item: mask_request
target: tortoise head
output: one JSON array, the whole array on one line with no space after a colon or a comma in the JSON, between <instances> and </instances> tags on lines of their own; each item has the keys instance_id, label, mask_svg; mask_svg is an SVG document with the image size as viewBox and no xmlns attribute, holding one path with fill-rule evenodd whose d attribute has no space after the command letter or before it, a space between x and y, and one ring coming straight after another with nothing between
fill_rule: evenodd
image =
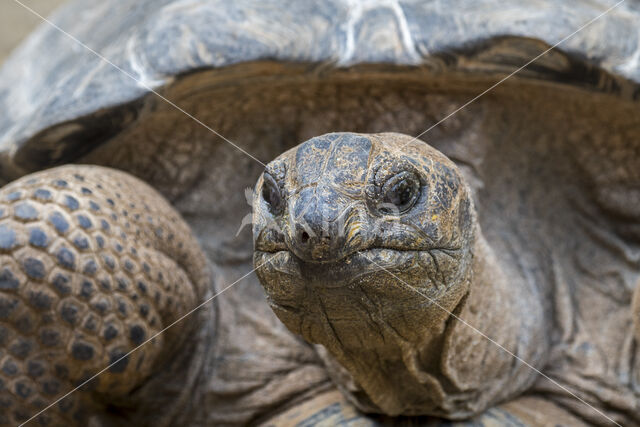
<instances>
[{"instance_id":1,"label":"tortoise head","mask_svg":"<svg viewBox=\"0 0 640 427\"><path fill-rule=\"evenodd\" d=\"M469 190L454 164L439 152L421 141L399 134L390 133L369 135L349 133L331 133L311 139L286 152L270 163L257 183L254 204L254 263L272 308L289 329L304 336L309 341L323 344L335 355L369 349L381 352L390 341L381 335L401 336L403 340L423 340L429 329L448 317L447 313L431 305L430 298L448 310L453 310L468 288L475 219ZM379 332L383 340L366 339L374 331Z\"/></svg>"}]
</instances>

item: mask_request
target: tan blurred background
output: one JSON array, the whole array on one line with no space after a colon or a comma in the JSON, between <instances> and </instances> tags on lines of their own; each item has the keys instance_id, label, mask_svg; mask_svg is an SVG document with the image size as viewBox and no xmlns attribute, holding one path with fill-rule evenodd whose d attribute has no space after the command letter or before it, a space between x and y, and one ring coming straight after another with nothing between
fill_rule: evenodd
<instances>
[{"instance_id":1,"label":"tan blurred background","mask_svg":"<svg viewBox=\"0 0 640 427\"><path fill-rule=\"evenodd\" d=\"M0 0L0 64L4 61L6 57L36 26L42 22L41 19L31 13L13 0ZM43 16L49 15L52 11L67 0L20 0L20 2L28 6Z\"/></svg>"}]
</instances>

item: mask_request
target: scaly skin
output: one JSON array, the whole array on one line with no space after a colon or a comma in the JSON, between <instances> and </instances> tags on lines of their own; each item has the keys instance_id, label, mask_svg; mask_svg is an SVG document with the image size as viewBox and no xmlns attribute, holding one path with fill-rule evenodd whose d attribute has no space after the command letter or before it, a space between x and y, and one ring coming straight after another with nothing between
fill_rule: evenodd
<instances>
[{"instance_id":1,"label":"scaly skin","mask_svg":"<svg viewBox=\"0 0 640 427\"><path fill-rule=\"evenodd\" d=\"M337 133L314 138L287 152L271 163L257 185L254 216L255 266L273 309L290 330L311 342L322 344L328 352L322 351L333 379L361 410L392 415L432 415L462 420L524 392L536 377L536 371L514 361L513 356L453 317L458 316L531 364L541 369L549 343L540 295L531 290L520 275L494 255L479 229L469 189L454 164L439 152L420 141L398 134L365 134ZM397 212L380 210L379 205L395 199L386 190L400 179L417 189L411 205L401 204Z\"/></svg>"},{"instance_id":2,"label":"scaly skin","mask_svg":"<svg viewBox=\"0 0 640 427\"><path fill-rule=\"evenodd\" d=\"M96 166L65 166L26 176L0 189L0 425L17 425L50 403L146 340L196 305L203 298L210 284L206 259L184 221L158 193L140 180L121 172ZM37 420L52 425L84 424L90 414L102 412L107 402L116 402L142 383L169 357L196 325L197 316L191 316L113 366L90 383L41 415Z\"/></svg>"},{"instance_id":3,"label":"scaly skin","mask_svg":"<svg viewBox=\"0 0 640 427\"><path fill-rule=\"evenodd\" d=\"M67 166L27 176L0 190L0 406L1 424L15 425L108 364L115 356L134 348L141 334L147 338L199 302L211 286L205 259L187 226L165 200L146 184L123 173L101 167ZM483 412L468 422L489 425L500 420L518 425L547 425L553 421L575 426L580 422L553 404L549 398L511 398L526 389L532 370L511 367L513 359L460 323L450 319L415 293L403 293L398 280L374 265L354 265L373 270L373 277L386 287L367 293L366 280L352 294L344 293L329 280L350 274L348 269L338 274L331 267L369 245L392 242L399 253L409 228L373 228L359 214L348 217L348 244L320 243L314 252L288 235L264 235L263 255L290 247L303 257L328 258L304 274L307 281L316 270L329 278L312 283L303 306L307 311L305 328L278 306L278 299L298 296L293 277L278 277L284 270L259 270L277 313L291 329L300 328L307 338L319 342L326 341L329 322L317 315L319 306L334 321L339 315L348 320L346 329L334 329L346 351L329 341L323 342L335 355L324 355L329 371L343 391L314 394L279 413L266 425L290 425L293 419L333 424L339 418L365 425L423 425L424 419L369 417L355 412L352 404L372 412L418 413L420 403L439 415L457 418ZM506 266L495 259L472 218L463 214L468 192L452 163L434 150L416 142L421 149L447 180L430 177L431 204L424 218L440 217L441 231L423 230L427 236L438 237L438 244L468 242L470 258L457 249L444 254L427 247L410 270L394 267L394 250L379 252L385 267L512 350L516 342L539 328L522 329L521 319L531 320L533 298L524 297L519 279L504 281ZM126 414L128 400L141 384L162 384L164 377L179 386L181 376L165 373L163 362L171 360L190 365L182 339L201 326L194 315L174 327L112 369L38 418L52 425L85 425L88 419L98 420L97 425L155 425L172 420L161 411ZM387 134L370 137L378 155L385 145L392 155L385 167L375 169L395 173L408 164L393 157L417 153L410 145L404 155L399 148L408 142L408 137ZM319 180L309 173L310 182L321 188L340 171L358 172L346 157L336 156L343 168L325 169ZM441 182L449 182L453 203L444 210ZM348 319L355 295L363 305L352 319ZM304 206L322 209L322 198L305 200ZM157 395L141 393L140 399L158 404ZM435 240L416 238L409 244L419 247ZM434 283L415 282L420 270ZM381 386L381 396L368 397L372 386ZM255 212L270 216L261 200ZM212 334L200 334L199 343L212 340ZM381 365L371 356L377 353L387 358ZM481 412L501 399L509 402ZM454 260L467 267L455 273ZM528 339L544 350L544 340ZM158 394L170 399L172 395L159 387ZM200 398L199 391L187 395L195 402ZM128 307L126 317L120 310L120 300ZM293 176L290 162L283 176ZM639 304L636 290L634 309L637 317ZM535 356L517 353L532 363ZM312 156L307 161L327 167ZM376 156L364 163L374 168ZM111 419L115 407L122 418ZM332 201L341 203L347 191ZM389 288L398 299L388 300ZM372 351L359 351L361 342ZM285 230L297 222L281 223ZM357 366L358 358L371 365ZM99 268L88 267L92 258ZM335 363L337 358L351 373ZM307 215L311 227L318 225ZM360 205L354 212L367 212ZM446 385L438 391L438 380ZM521 343L518 351L528 351Z\"/></svg>"}]
</instances>

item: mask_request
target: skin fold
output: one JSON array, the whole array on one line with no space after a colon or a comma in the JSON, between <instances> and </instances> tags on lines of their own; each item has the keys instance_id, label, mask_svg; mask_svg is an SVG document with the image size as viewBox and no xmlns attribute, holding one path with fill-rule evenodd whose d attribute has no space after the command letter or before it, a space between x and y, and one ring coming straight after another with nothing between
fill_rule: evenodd
<instances>
[{"instance_id":1,"label":"skin fold","mask_svg":"<svg viewBox=\"0 0 640 427\"><path fill-rule=\"evenodd\" d=\"M481 412L488 407L522 393L530 386L537 372L513 360L515 355L541 369L549 343L544 333L543 303L518 273L503 265L484 239L479 226L470 191L457 167L445 156L422 142L401 134L371 134L334 133L316 137L288 151L269 164L258 183L254 205L254 263L273 310L291 331L323 347L320 351L334 380L356 406L364 411L392 415L436 415L458 420ZM496 344L479 334L474 328L490 335Z\"/></svg>"}]
</instances>

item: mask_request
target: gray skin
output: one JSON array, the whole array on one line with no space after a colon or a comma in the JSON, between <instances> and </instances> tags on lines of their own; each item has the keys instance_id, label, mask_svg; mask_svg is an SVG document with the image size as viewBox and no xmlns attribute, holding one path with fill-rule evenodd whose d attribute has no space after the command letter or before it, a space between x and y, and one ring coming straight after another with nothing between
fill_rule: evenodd
<instances>
[{"instance_id":1,"label":"gray skin","mask_svg":"<svg viewBox=\"0 0 640 427\"><path fill-rule=\"evenodd\" d=\"M236 237L242 217L251 214L244 191L264 172L262 166L148 91L152 88L265 163L308 138L334 131L419 133L610 6L604 2L514 2L370 1L360 5L345 1L297 2L283 6L281 1L82 1L73 2L56 13L51 20L130 75L111 67L52 27L43 24L0 70L0 185L58 165L88 164L117 169L142 179L129 199L111 207L103 193L105 216L128 236L123 212L144 191L166 212L178 213L200 244L190 243L192 259L205 258L210 272L209 285L191 295L200 302L252 270L252 237L247 227ZM639 378L630 304L638 279L638 135L637 97L639 92L637 9L629 1L482 98L426 134L423 139L453 161L468 184L485 240L504 266L514 268L543 303L549 348L540 364L547 375L598 407L605 400L607 413L623 424L636 424ZM430 419L382 418L357 412L350 396L364 397L357 386L346 389L332 358L289 331L271 311L256 275L249 275L200 311L199 317L178 327L178 340L168 338L130 382L114 372L100 382L116 384L117 393L100 388L78 392L88 409L64 423L226 425L305 422L428 423ZM0 342L1 366L10 358L20 369L0 393L22 408L6 412L11 426L104 366L109 347L93 341L101 356L75 363L71 332L56 344L67 350L57 354L73 371L56 390L40 399L19 396L18 383L45 387L27 362L45 351L40 338L19 315L8 339ZM550 422L603 424L606 420L544 378L537 377L526 394L488 409L471 422L539 425ZM15 221L13 204L28 200L2 200L7 235L14 233L20 246L2 249L1 257L22 280L20 305L38 332L53 317L59 329L87 334L82 323L76 330L62 320L61 304L44 311L33 306L30 293L43 279L28 281L22 258L9 252L50 254L28 242L31 223ZM40 209L65 209L66 189L51 204L42 203L25 177L23 196ZM495 389L464 413L470 413L501 399ZM32 354L25 355L13 341L19 332L32 341ZM82 309L93 310L82 298L82 270L73 275ZM140 335L125 336L118 351L133 349ZM74 190L83 210L91 199L76 182ZM172 310L159 318L163 328L185 311ZM500 339L500 323L492 323L482 331ZM92 233L90 256L103 256ZM15 291L2 289L0 298L15 301ZM75 226L55 241L84 232ZM147 243L165 254L163 239ZM56 255L47 268L64 270ZM190 283L199 283L198 270L188 274ZM92 311L105 328L109 320ZM518 380L513 388L527 388Z\"/></svg>"}]
</instances>

